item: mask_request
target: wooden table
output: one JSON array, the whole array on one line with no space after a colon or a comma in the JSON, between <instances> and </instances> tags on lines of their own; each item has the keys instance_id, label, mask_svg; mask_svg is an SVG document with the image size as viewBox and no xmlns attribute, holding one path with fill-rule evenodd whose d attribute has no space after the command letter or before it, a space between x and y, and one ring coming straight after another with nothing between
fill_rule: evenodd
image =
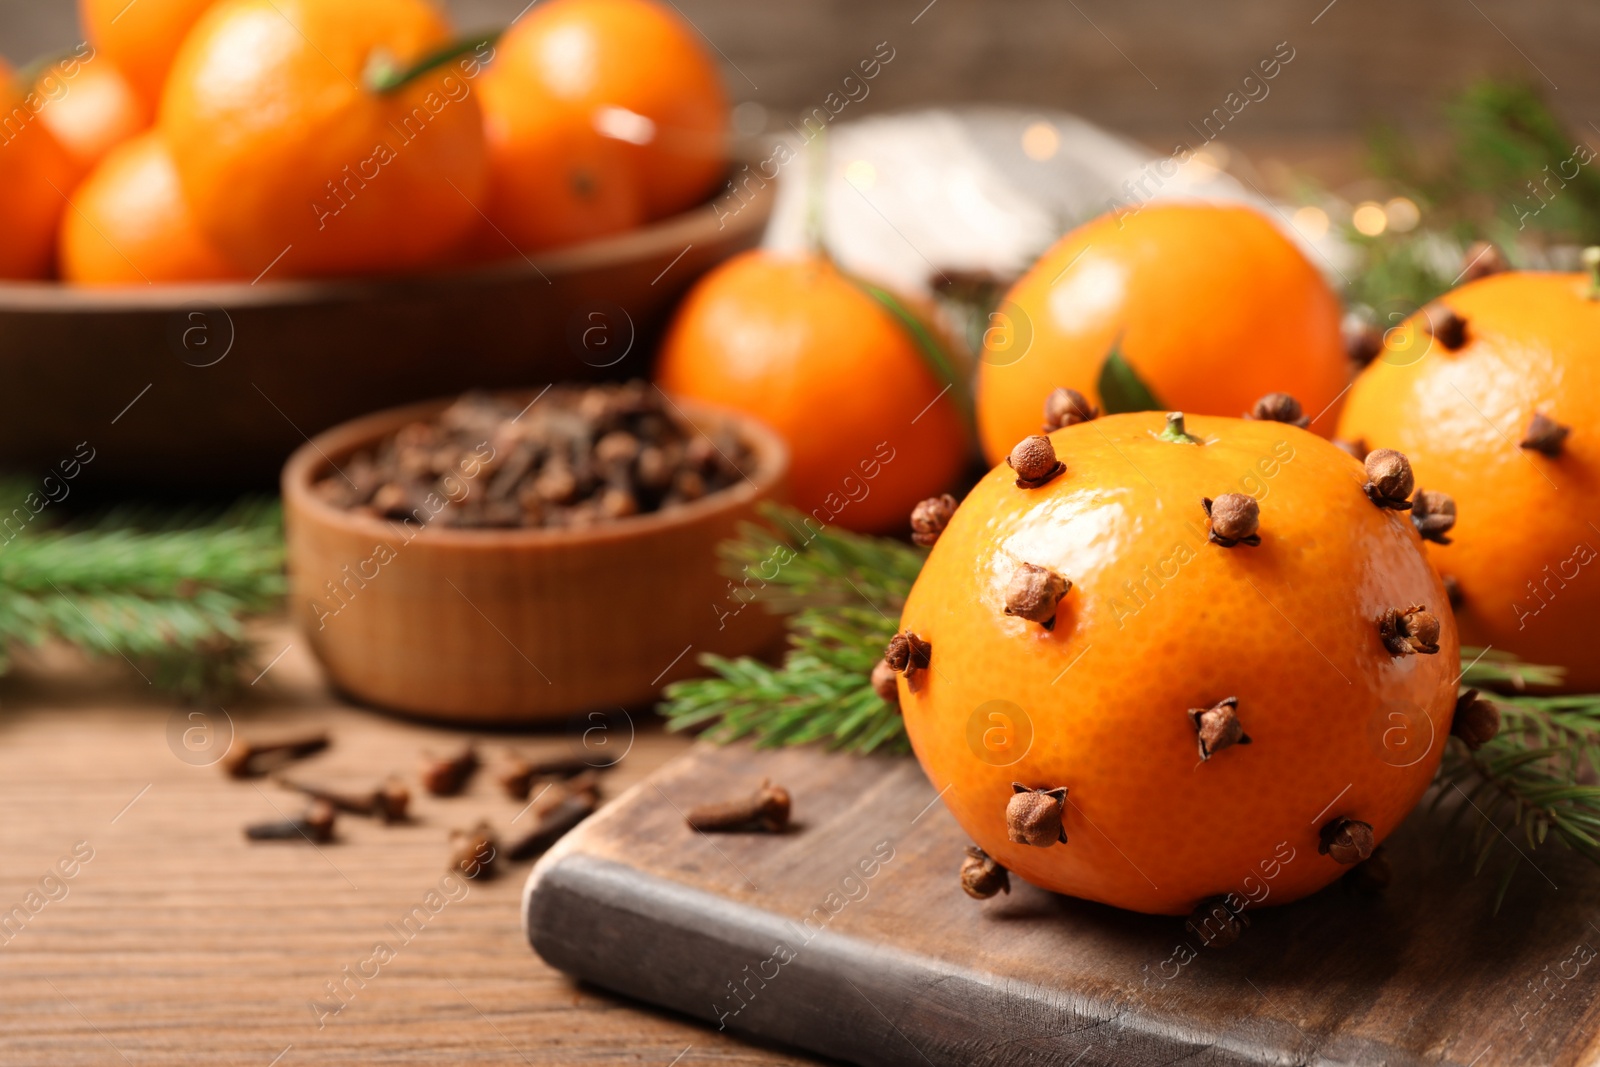
<instances>
[{"instance_id":1,"label":"wooden table","mask_svg":"<svg viewBox=\"0 0 1600 1067\"><path fill-rule=\"evenodd\" d=\"M256 739L326 728L334 745L301 767L304 777L336 785L369 786L392 770L413 778L420 751L448 752L468 734L394 720L342 703L324 689L302 641L283 626L263 634L264 661L292 646L242 698L222 708L183 708L157 697L124 663L85 666L64 652L28 658L0 682L0 1046L0 1064L189 1064L299 1067L311 1064L801 1064L815 1061L759 1047L571 982L532 954L520 928L519 898L527 863L488 883L445 883L448 831L486 817L504 834L530 822L485 774L462 799L417 798L415 824L397 827L343 817L334 844L246 843L241 827L301 809L296 797L267 781L231 781L215 766L186 763L169 744L169 727L214 726ZM604 781L610 797L682 752L689 745L637 712L631 749ZM527 736L479 736L490 765L508 742L530 753L568 751L566 730ZM625 722L613 729L616 746L628 744ZM412 933L395 931L410 913Z\"/></svg>"}]
</instances>

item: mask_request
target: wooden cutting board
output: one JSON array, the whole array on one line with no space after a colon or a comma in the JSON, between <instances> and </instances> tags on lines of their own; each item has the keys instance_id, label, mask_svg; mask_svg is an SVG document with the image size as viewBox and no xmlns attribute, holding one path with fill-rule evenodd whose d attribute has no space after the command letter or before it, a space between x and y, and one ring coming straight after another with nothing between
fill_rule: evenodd
<instances>
[{"instance_id":1,"label":"wooden cutting board","mask_svg":"<svg viewBox=\"0 0 1600 1067\"><path fill-rule=\"evenodd\" d=\"M1417 812L1390 841L1393 885L1378 896L1335 885L1305 902L1252 912L1253 925L1230 949L1203 949L1177 919L1138 915L1046 893L1013 879L1012 894L981 903L964 896L956 878L966 841L913 760L702 746L631 790L566 838L531 874L524 896L525 925L532 947L551 964L584 980L727 1027L863 1065L956 1065L1315 1064L1587 1064L1600 1052L1600 872L1560 847L1547 847L1519 872L1497 917L1492 914L1493 874L1473 877L1441 815ZM788 835L704 835L686 828L682 812L697 803L753 789L766 776L792 790L796 825Z\"/></svg>"}]
</instances>

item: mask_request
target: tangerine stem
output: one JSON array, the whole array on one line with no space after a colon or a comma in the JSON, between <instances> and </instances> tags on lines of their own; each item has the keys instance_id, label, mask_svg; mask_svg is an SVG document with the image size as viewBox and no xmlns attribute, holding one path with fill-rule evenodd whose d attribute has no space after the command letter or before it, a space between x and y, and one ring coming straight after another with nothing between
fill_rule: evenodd
<instances>
[{"instance_id":1,"label":"tangerine stem","mask_svg":"<svg viewBox=\"0 0 1600 1067\"><path fill-rule=\"evenodd\" d=\"M380 64L367 78L369 88L381 94L391 94L403 88L422 76L444 65L457 58L497 42L503 31L497 31L455 40L430 53L424 55L410 66L401 68Z\"/></svg>"},{"instance_id":2,"label":"tangerine stem","mask_svg":"<svg viewBox=\"0 0 1600 1067\"><path fill-rule=\"evenodd\" d=\"M1185 425L1185 415L1181 412L1169 412L1166 416L1166 425L1158 436L1161 440L1178 443L1197 444L1203 443L1200 439L1187 433Z\"/></svg>"}]
</instances>

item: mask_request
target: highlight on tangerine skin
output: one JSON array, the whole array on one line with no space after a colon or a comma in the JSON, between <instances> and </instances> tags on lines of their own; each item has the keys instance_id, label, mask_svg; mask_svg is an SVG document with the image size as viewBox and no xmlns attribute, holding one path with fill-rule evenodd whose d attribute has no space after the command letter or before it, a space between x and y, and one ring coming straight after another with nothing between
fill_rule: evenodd
<instances>
[{"instance_id":1,"label":"highlight on tangerine skin","mask_svg":"<svg viewBox=\"0 0 1600 1067\"><path fill-rule=\"evenodd\" d=\"M1291 423L1193 415L1172 432L1159 412L1100 417L1037 437L982 479L947 521L910 595L887 663L899 667L899 702L914 752L955 818L988 858L1045 889L1147 913L1186 915L1211 898L1228 895L1251 906L1290 902L1330 884L1402 822L1432 780L1451 727L1459 668L1458 640L1441 585L1399 496L1411 491L1392 471L1372 475L1342 450ZM1426 616L1430 629L1407 636L1408 621Z\"/></svg>"}]
</instances>

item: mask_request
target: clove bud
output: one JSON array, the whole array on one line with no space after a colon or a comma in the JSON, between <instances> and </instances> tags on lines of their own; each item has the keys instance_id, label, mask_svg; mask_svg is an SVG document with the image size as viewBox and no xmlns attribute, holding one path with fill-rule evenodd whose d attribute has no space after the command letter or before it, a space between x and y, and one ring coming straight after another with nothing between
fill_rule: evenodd
<instances>
[{"instance_id":1,"label":"clove bud","mask_svg":"<svg viewBox=\"0 0 1600 1067\"><path fill-rule=\"evenodd\" d=\"M887 706L898 709L899 705L899 694L896 673L886 659L881 659L873 668L870 679L874 690Z\"/></svg>"},{"instance_id":2,"label":"clove bud","mask_svg":"<svg viewBox=\"0 0 1600 1067\"><path fill-rule=\"evenodd\" d=\"M1570 432L1570 427L1559 423L1543 414L1536 412L1529 423L1523 439L1519 443L1520 448L1535 451L1554 459L1562 453L1565 440Z\"/></svg>"},{"instance_id":3,"label":"clove bud","mask_svg":"<svg viewBox=\"0 0 1600 1067\"><path fill-rule=\"evenodd\" d=\"M1420 317L1423 330L1439 341L1447 351L1453 352L1461 348L1466 343L1467 321L1448 306L1439 301L1435 301L1423 307Z\"/></svg>"},{"instance_id":4,"label":"clove bud","mask_svg":"<svg viewBox=\"0 0 1600 1067\"><path fill-rule=\"evenodd\" d=\"M940 496L924 499L915 506L910 517L913 543L926 547L934 544L947 526L959 505L954 497L948 493Z\"/></svg>"},{"instance_id":5,"label":"clove bud","mask_svg":"<svg viewBox=\"0 0 1600 1067\"><path fill-rule=\"evenodd\" d=\"M1448 546L1452 542L1447 535L1456 522L1456 506L1452 497L1442 492L1418 489L1413 496L1411 518L1422 539Z\"/></svg>"},{"instance_id":6,"label":"clove bud","mask_svg":"<svg viewBox=\"0 0 1600 1067\"><path fill-rule=\"evenodd\" d=\"M1054 628L1059 603L1072 586L1071 581L1049 568L1022 562L1013 573L1007 587L1004 614L1039 623L1047 631Z\"/></svg>"},{"instance_id":7,"label":"clove bud","mask_svg":"<svg viewBox=\"0 0 1600 1067\"><path fill-rule=\"evenodd\" d=\"M1319 854L1327 855L1340 864L1353 865L1369 858L1376 844L1372 827L1367 823L1338 816L1323 826L1319 835Z\"/></svg>"},{"instance_id":8,"label":"clove bud","mask_svg":"<svg viewBox=\"0 0 1600 1067\"><path fill-rule=\"evenodd\" d=\"M747 798L699 805L691 809L686 816L690 828L705 832L757 831L780 834L788 827L791 809L790 793L781 786L772 785L770 780L764 780L761 787Z\"/></svg>"},{"instance_id":9,"label":"clove bud","mask_svg":"<svg viewBox=\"0 0 1600 1067\"><path fill-rule=\"evenodd\" d=\"M1093 420L1099 416L1099 409L1090 403L1084 395L1074 389L1062 387L1053 390L1047 397L1043 408L1044 420L1042 431L1048 433L1073 425Z\"/></svg>"},{"instance_id":10,"label":"clove bud","mask_svg":"<svg viewBox=\"0 0 1600 1067\"><path fill-rule=\"evenodd\" d=\"M558 756L530 762L518 752L510 751L506 762L498 773L498 781L510 799L525 801L531 793L534 781L546 778L573 778L593 769L591 765L578 756Z\"/></svg>"},{"instance_id":11,"label":"clove bud","mask_svg":"<svg viewBox=\"0 0 1600 1067\"><path fill-rule=\"evenodd\" d=\"M1281 422L1303 428L1309 425L1310 418L1304 414L1300 403L1287 393L1275 392L1267 394L1256 401L1251 412L1242 416L1248 420Z\"/></svg>"},{"instance_id":12,"label":"clove bud","mask_svg":"<svg viewBox=\"0 0 1600 1067\"><path fill-rule=\"evenodd\" d=\"M443 797L460 795L481 765L474 745L469 744L455 757L439 758L425 755L420 774L424 788L432 795Z\"/></svg>"},{"instance_id":13,"label":"clove bud","mask_svg":"<svg viewBox=\"0 0 1600 1067\"><path fill-rule=\"evenodd\" d=\"M1395 510L1409 510L1412 506L1408 499L1415 485L1412 469L1408 460L1403 454L1391 449L1378 449L1365 456L1365 469L1368 480L1363 488L1374 504L1380 507Z\"/></svg>"},{"instance_id":14,"label":"clove bud","mask_svg":"<svg viewBox=\"0 0 1600 1067\"><path fill-rule=\"evenodd\" d=\"M327 843L333 839L333 832L337 816L333 805L321 799L312 802L301 817L251 825L245 828L245 834L248 840L303 840L318 844Z\"/></svg>"},{"instance_id":15,"label":"clove bud","mask_svg":"<svg viewBox=\"0 0 1600 1067\"><path fill-rule=\"evenodd\" d=\"M477 825L469 830L453 829L450 834L450 868L459 872L469 879L491 879L497 874L498 842L487 822L480 821Z\"/></svg>"},{"instance_id":16,"label":"clove bud","mask_svg":"<svg viewBox=\"0 0 1600 1067\"><path fill-rule=\"evenodd\" d=\"M1013 783L1014 794L1007 803L1006 818L1009 838L1011 842L1046 848L1056 843L1068 843L1063 824L1063 810L1068 791L1067 787L1033 789L1020 783Z\"/></svg>"},{"instance_id":17,"label":"clove bud","mask_svg":"<svg viewBox=\"0 0 1600 1067\"><path fill-rule=\"evenodd\" d=\"M1205 947L1217 949L1224 948L1236 942L1250 923L1243 911L1236 911L1228 905L1226 897L1216 896L1201 902L1185 922L1186 929L1201 941Z\"/></svg>"},{"instance_id":18,"label":"clove bud","mask_svg":"<svg viewBox=\"0 0 1600 1067\"><path fill-rule=\"evenodd\" d=\"M1252 496L1236 493L1227 493L1215 498L1202 498L1202 505L1210 521L1209 541L1222 547L1232 547L1241 543L1251 546L1258 546L1261 542L1258 534L1260 510L1258 502Z\"/></svg>"},{"instance_id":19,"label":"clove bud","mask_svg":"<svg viewBox=\"0 0 1600 1067\"><path fill-rule=\"evenodd\" d=\"M1383 334L1376 325L1364 319L1352 315L1347 317L1341 328L1342 339L1347 356L1358 369L1366 368L1382 351L1384 346Z\"/></svg>"},{"instance_id":20,"label":"clove bud","mask_svg":"<svg viewBox=\"0 0 1600 1067\"><path fill-rule=\"evenodd\" d=\"M1010 883L1008 871L979 847L974 845L966 848L965 857L960 870L960 880L962 888L970 897L981 900L990 898L999 893L1010 893Z\"/></svg>"},{"instance_id":21,"label":"clove bud","mask_svg":"<svg viewBox=\"0 0 1600 1067\"><path fill-rule=\"evenodd\" d=\"M1390 885L1392 872L1385 850L1382 846L1375 847L1370 856L1357 864L1344 874L1342 881L1347 888L1362 893L1380 893Z\"/></svg>"},{"instance_id":22,"label":"clove bud","mask_svg":"<svg viewBox=\"0 0 1600 1067\"><path fill-rule=\"evenodd\" d=\"M1059 461L1050 437L1042 435L1032 435L1024 439L1015 446L1006 461L1016 474L1016 485L1020 488L1031 489L1043 486L1065 470L1065 464Z\"/></svg>"},{"instance_id":23,"label":"clove bud","mask_svg":"<svg viewBox=\"0 0 1600 1067\"><path fill-rule=\"evenodd\" d=\"M1504 272L1510 269L1510 265L1502 250L1493 242L1477 240L1465 252L1458 284L1465 284L1485 277Z\"/></svg>"},{"instance_id":24,"label":"clove bud","mask_svg":"<svg viewBox=\"0 0 1600 1067\"><path fill-rule=\"evenodd\" d=\"M545 852L598 808L600 799L596 780L576 778L561 787L564 793L540 813L530 831L507 848L507 856L514 861L521 861L535 858Z\"/></svg>"},{"instance_id":25,"label":"clove bud","mask_svg":"<svg viewBox=\"0 0 1600 1067\"><path fill-rule=\"evenodd\" d=\"M250 778L263 776L276 768L317 753L328 747L329 739L325 732L302 737L267 743L253 742L241 742L232 747L221 762L225 772L233 778Z\"/></svg>"},{"instance_id":26,"label":"clove bud","mask_svg":"<svg viewBox=\"0 0 1600 1067\"><path fill-rule=\"evenodd\" d=\"M928 668L931 662L931 644L908 629L892 637L886 648L884 660L893 672L906 674L909 679L918 671Z\"/></svg>"},{"instance_id":27,"label":"clove bud","mask_svg":"<svg viewBox=\"0 0 1600 1067\"><path fill-rule=\"evenodd\" d=\"M314 800L325 802L337 810L358 815L381 818L386 824L406 821L411 793L399 779L391 778L368 793L346 793L280 776L274 780L282 787L299 792Z\"/></svg>"},{"instance_id":28,"label":"clove bud","mask_svg":"<svg viewBox=\"0 0 1600 1067\"><path fill-rule=\"evenodd\" d=\"M1482 698L1476 689L1468 689L1460 695L1456 703L1450 732L1462 740L1468 748L1474 751L1498 735L1501 724L1501 717L1498 707L1493 703Z\"/></svg>"},{"instance_id":29,"label":"clove bud","mask_svg":"<svg viewBox=\"0 0 1600 1067\"><path fill-rule=\"evenodd\" d=\"M1235 744L1251 744L1251 739L1243 730L1237 715L1237 697L1228 697L1208 708L1189 710L1189 715L1197 733L1200 760L1206 761L1218 752Z\"/></svg>"},{"instance_id":30,"label":"clove bud","mask_svg":"<svg viewBox=\"0 0 1600 1067\"><path fill-rule=\"evenodd\" d=\"M1439 652L1438 640L1441 632L1439 620L1421 605L1414 605L1402 611L1398 609L1387 609L1379 621L1379 633L1384 646L1395 656L1418 654L1430 655Z\"/></svg>"}]
</instances>

